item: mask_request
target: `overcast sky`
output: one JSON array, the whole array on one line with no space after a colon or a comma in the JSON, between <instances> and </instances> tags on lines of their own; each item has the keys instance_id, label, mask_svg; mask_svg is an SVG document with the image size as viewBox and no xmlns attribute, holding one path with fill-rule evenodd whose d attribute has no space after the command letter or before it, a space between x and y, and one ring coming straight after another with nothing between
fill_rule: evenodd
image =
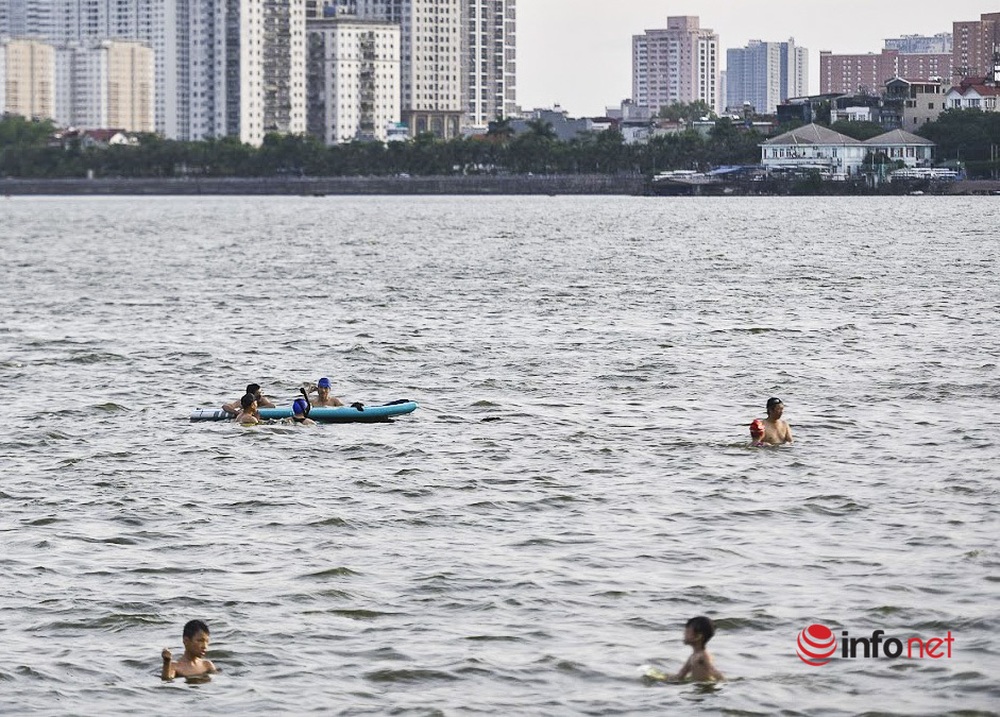
<instances>
[{"instance_id":1,"label":"overcast sky","mask_svg":"<svg viewBox=\"0 0 1000 717\"><path fill-rule=\"evenodd\" d=\"M978 20L981 14L1000 11L996 0L517 0L517 98L522 108L551 107L558 103L573 116L602 115L606 106L616 106L631 95L631 37L648 29L665 28L667 16L699 15L701 26L719 34L723 70L727 48L744 47L749 40L784 41L793 36L797 45L809 48L810 92L819 92L819 50L829 50L838 53L880 52L885 38L911 34L928 35L952 31L952 21Z\"/></svg>"}]
</instances>

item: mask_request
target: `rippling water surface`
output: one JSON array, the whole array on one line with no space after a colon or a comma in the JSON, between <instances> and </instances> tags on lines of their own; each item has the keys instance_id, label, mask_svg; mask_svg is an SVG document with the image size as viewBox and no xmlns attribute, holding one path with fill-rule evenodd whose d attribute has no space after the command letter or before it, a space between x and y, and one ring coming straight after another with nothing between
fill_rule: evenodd
<instances>
[{"instance_id":1,"label":"rippling water surface","mask_svg":"<svg viewBox=\"0 0 1000 717\"><path fill-rule=\"evenodd\" d=\"M998 485L1000 473L1000 295L996 198L789 199L523 198L17 198L0 201L0 383L6 402L0 458L0 712L7 714L212 713L461 714L895 714L990 713L1000 703ZM187 422L191 409L234 400L252 380L286 406L301 382L328 375L348 401L417 400L421 409L391 424L251 427ZM795 656L796 635L813 622L856 635L955 637L951 659L840 659L812 668ZM681 642L684 621L698 613L713 616L719 632L709 645L728 681L717 687L645 683L640 665L676 671L690 652ZM224 670L208 684L160 683L159 650L180 651L180 626L195 616L212 626L211 659ZM797 442L781 449L748 449L747 425L771 395L782 396Z\"/></svg>"}]
</instances>

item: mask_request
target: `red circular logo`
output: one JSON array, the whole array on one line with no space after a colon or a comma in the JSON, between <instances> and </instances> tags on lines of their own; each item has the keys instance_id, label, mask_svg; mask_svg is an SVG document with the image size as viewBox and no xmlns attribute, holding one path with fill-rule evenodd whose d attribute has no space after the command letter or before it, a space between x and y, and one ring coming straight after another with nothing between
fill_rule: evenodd
<instances>
[{"instance_id":1,"label":"red circular logo","mask_svg":"<svg viewBox=\"0 0 1000 717\"><path fill-rule=\"evenodd\" d=\"M802 661L812 666L820 666L826 664L836 651L837 647L837 641L832 631L823 624L812 624L800 632L797 639L796 652Z\"/></svg>"}]
</instances>

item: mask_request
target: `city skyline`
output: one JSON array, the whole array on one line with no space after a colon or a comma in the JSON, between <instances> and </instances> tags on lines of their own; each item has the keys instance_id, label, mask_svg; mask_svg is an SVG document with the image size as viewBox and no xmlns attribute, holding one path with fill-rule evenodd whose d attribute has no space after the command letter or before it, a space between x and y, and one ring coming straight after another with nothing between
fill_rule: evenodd
<instances>
[{"instance_id":1,"label":"city skyline","mask_svg":"<svg viewBox=\"0 0 1000 717\"><path fill-rule=\"evenodd\" d=\"M809 49L810 92L819 92L819 51L828 49L835 53L880 53L886 39L909 35L930 35L952 31L953 21L977 20L982 14L997 11L985 0L958 0L945 4L923 0L912 0L903 14L897 9L873 5L869 0L844 0L835 4L814 4L805 13L799 0L762 0L755 4L735 3L731 0L631 0L616 6L613 13L596 0L539 0L518 3L518 102L523 109L559 105L573 116L603 115L605 108L631 97L631 36L666 26L668 16L699 15L701 26L718 33L724 59L726 49L745 46L750 39L779 43L793 37L797 46Z\"/></svg>"}]
</instances>

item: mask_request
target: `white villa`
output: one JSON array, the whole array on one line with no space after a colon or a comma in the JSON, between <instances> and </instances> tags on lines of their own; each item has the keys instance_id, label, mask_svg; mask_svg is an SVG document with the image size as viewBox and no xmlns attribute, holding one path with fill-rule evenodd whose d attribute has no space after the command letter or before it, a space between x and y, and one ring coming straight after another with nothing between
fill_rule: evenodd
<instances>
[{"instance_id":1,"label":"white villa","mask_svg":"<svg viewBox=\"0 0 1000 717\"><path fill-rule=\"evenodd\" d=\"M862 142L817 124L810 124L775 137L761 143L761 163L766 171L815 170L829 176L854 176L860 173L866 157L871 153L882 152L891 160L901 160L908 167L926 166L930 164L935 146L933 142L902 130L894 130Z\"/></svg>"},{"instance_id":2,"label":"white villa","mask_svg":"<svg viewBox=\"0 0 1000 717\"><path fill-rule=\"evenodd\" d=\"M1000 88L979 84L952 87L944 96L944 107L951 109L977 109L987 112L993 112L1000 111L1000 103L998 99L1000 95Z\"/></svg>"}]
</instances>

